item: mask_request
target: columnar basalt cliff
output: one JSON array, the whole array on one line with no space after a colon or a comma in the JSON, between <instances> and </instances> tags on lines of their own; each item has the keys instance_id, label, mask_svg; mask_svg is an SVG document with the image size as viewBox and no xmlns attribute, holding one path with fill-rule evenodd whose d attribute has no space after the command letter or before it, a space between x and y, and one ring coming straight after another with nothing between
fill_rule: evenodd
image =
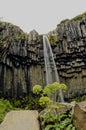
<instances>
[{"instance_id":1,"label":"columnar basalt cliff","mask_svg":"<svg viewBox=\"0 0 86 130\"><path fill-rule=\"evenodd\" d=\"M44 81L43 80L43 68L39 61L39 54L41 42L41 38L36 31L32 31L28 34L26 34L18 27L11 24L10 23L0 22L0 96L7 96L16 97L22 95L24 95L30 93L31 89L31 85L32 86L38 83L42 85Z\"/></svg>"},{"instance_id":2,"label":"columnar basalt cliff","mask_svg":"<svg viewBox=\"0 0 86 130\"><path fill-rule=\"evenodd\" d=\"M53 37L56 35L58 39L59 40L53 41L57 42L57 44L55 48L54 47L54 51L56 59L57 67L59 71L59 74L61 82L63 82L67 84L68 88L68 90L65 96L65 98L69 98L84 95L82 94L86 94L86 15L82 15L82 18L78 19L77 18L79 17L77 17L74 19L70 20L66 20L62 22L58 25L57 26L56 30L55 30L48 35ZM52 38L54 39L56 38Z\"/></svg>"},{"instance_id":3,"label":"columnar basalt cliff","mask_svg":"<svg viewBox=\"0 0 86 130\"><path fill-rule=\"evenodd\" d=\"M1 22L0 23L0 96L6 96L17 97L17 96L29 94L33 85L38 84L42 85L43 87L45 84L45 71L44 67L43 50L43 44L42 35L40 35L34 30L33 30L28 34L24 33L20 28L9 23ZM68 88L66 95L65 93L65 98L70 98L81 95L86 94L86 15L84 15L78 19L68 20L66 20L60 23L55 30L47 34L51 43L55 58L57 66L58 72L59 70L60 81L67 84Z\"/></svg>"}]
</instances>

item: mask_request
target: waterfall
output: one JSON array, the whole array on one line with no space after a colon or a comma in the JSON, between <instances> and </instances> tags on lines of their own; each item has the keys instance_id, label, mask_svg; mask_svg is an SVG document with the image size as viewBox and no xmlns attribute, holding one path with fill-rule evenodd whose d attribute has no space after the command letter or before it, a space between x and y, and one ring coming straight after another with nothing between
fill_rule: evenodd
<instances>
[{"instance_id":1,"label":"waterfall","mask_svg":"<svg viewBox=\"0 0 86 130\"><path fill-rule=\"evenodd\" d=\"M44 56L45 65L46 75L46 84L50 84L51 83L56 82L60 83L59 77L55 62L52 50L50 43L47 37L48 36L43 35L43 42ZM64 102L63 94L61 89L59 89L59 93L61 101L62 102ZM56 93L54 99L56 100Z\"/></svg>"}]
</instances>

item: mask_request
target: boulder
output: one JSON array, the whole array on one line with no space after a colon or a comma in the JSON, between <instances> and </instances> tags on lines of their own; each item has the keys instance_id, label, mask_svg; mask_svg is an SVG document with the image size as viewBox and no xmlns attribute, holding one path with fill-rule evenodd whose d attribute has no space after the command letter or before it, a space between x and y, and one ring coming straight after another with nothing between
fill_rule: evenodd
<instances>
[{"instance_id":1,"label":"boulder","mask_svg":"<svg viewBox=\"0 0 86 130\"><path fill-rule=\"evenodd\" d=\"M74 108L74 114L73 119L73 123L77 130L86 130L86 101L78 103L77 103Z\"/></svg>"},{"instance_id":2,"label":"boulder","mask_svg":"<svg viewBox=\"0 0 86 130\"><path fill-rule=\"evenodd\" d=\"M7 114L4 120L0 126L0 130L40 130L39 123L37 117L38 119L38 112L37 111L33 111L25 110L26 111L20 110L22 111L12 111Z\"/></svg>"}]
</instances>

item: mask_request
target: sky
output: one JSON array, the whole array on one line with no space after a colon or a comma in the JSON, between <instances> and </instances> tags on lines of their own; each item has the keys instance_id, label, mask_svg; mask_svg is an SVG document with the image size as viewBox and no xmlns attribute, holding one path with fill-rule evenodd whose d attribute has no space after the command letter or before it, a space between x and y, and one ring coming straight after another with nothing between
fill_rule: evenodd
<instances>
[{"instance_id":1,"label":"sky","mask_svg":"<svg viewBox=\"0 0 86 130\"><path fill-rule=\"evenodd\" d=\"M57 24L59 24L62 20L66 19L70 19L74 17L79 14L84 13L86 10L86 0L0 0L0 20L4 21L9 22L20 27L23 31L28 33L32 30L34 29L40 34L44 34L49 32L56 28Z\"/></svg>"}]
</instances>

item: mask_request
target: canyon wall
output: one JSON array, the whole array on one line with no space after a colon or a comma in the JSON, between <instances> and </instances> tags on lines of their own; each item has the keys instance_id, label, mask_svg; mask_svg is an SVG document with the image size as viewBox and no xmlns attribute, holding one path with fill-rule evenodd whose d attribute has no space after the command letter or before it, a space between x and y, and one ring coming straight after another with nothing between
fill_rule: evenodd
<instances>
[{"instance_id":1,"label":"canyon wall","mask_svg":"<svg viewBox=\"0 0 86 130\"><path fill-rule=\"evenodd\" d=\"M0 22L0 96L11 97L17 97L21 95L26 95L30 93L31 89L35 84L39 84L43 86L45 85L45 73L43 51L43 44L42 35L40 35L34 30L33 30L28 34L25 33L18 27L9 23L4 22ZM65 94L65 98L70 98L83 95L86 94L86 16L84 15L79 19L67 20L63 21L59 24L55 30L47 34L51 43L54 54L55 59L61 82L66 84L68 87L67 93Z\"/></svg>"}]
</instances>

